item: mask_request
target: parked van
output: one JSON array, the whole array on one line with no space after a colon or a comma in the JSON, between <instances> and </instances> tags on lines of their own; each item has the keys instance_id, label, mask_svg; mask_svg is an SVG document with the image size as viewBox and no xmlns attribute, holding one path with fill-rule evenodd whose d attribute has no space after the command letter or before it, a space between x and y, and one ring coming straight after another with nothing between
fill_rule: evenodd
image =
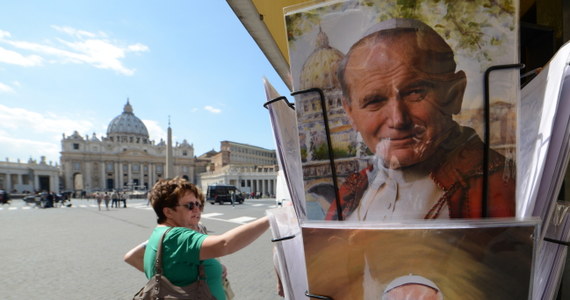
<instances>
[{"instance_id":1,"label":"parked van","mask_svg":"<svg viewBox=\"0 0 570 300\"><path fill-rule=\"evenodd\" d=\"M220 204L224 204L225 201L231 203L232 199L232 195L236 194L235 195L235 203L243 204L244 198L240 190L235 187L236 186L230 185L209 185L207 190L206 199L209 203L213 204L217 203Z\"/></svg>"}]
</instances>

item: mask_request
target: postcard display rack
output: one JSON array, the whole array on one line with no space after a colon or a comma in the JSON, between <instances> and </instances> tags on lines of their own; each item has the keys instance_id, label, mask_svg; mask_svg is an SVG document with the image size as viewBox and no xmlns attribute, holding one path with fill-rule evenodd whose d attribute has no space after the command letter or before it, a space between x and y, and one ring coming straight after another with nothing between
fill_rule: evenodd
<instances>
[{"instance_id":1,"label":"postcard display rack","mask_svg":"<svg viewBox=\"0 0 570 300\"><path fill-rule=\"evenodd\" d=\"M291 103L265 80L266 102L275 136L279 162L285 174L292 205L268 211L279 273L286 299L400 299L431 295L437 299L554 299L561 278L570 237L569 206L555 201L567 168L570 136L570 105L563 105L570 97L569 45L565 45L540 72L527 72L536 76L521 91L520 84L522 64L518 64L518 1L504 1L500 9L473 1L451 2L432 0L402 1L388 0L366 1L310 1L284 9L295 103ZM405 139L413 154L399 154L399 139ZM422 120L421 109L433 113ZM456 191L461 189L465 192L457 199ZM456 157L470 156L466 162Z\"/></svg>"}]
</instances>

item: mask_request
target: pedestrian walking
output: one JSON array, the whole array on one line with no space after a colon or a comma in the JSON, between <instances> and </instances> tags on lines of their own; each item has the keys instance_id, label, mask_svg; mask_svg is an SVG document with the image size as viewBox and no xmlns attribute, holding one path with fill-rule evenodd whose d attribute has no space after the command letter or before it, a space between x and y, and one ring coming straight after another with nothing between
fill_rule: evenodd
<instances>
[{"instance_id":1,"label":"pedestrian walking","mask_svg":"<svg viewBox=\"0 0 570 300\"><path fill-rule=\"evenodd\" d=\"M101 204L103 200L104 196L105 195L101 192L96 192L95 194L96 202L97 200L98 210L101 211Z\"/></svg>"},{"instance_id":2,"label":"pedestrian walking","mask_svg":"<svg viewBox=\"0 0 570 300\"><path fill-rule=\"evenodd\" d=\"M119 198L119 194L115 189L111 195L112 202L111 205L112 209L114 207L116 207L118 208Z\"/></svg>"},{"instance_id":3,"label":"pedestrian walking","mask_svg":"<svg viewBox=\"0 0 570 300\"><path fill-rule=\"evenodd\" d=\"M8 192L4 190L0 190L0 202L2 205L7 204L9 205L10 203L10 197Z\"/></svg>"},{"instance_id":4,"label":"pedestrian walking","mask_svg":"<svg viewBox=\"0 0 570 300\"><path fill-rule=\"evenodd\" d=\"M123 204L123 208L126 208L127 207L126 203L127 199L127 195L128 196L126 192L120 192L119 195L119 202L122 202Z\"/></svg>"},{"instance_id":5,"label":"pedestrian walking","mask_svg":"<svg viewBox=\"0 0 570 300\"><path fill-rule=\"evenodd\" d=\"M105 192L104 199L105 204L106 208L106 210L109 210L109 203L111 199L111 197L108 192Z\"/></svg>"},{"instance_id":6,"label":"pedestrian walking","mask_svg":"<svg viewBox=\"0 0 570 300\"><path fill-rule=\"evenodd\" d=\"M54 195L52 191L46 193L46 206L45 204L44 208L53 208L54 206Z\"/></svg>"}]
</instances>

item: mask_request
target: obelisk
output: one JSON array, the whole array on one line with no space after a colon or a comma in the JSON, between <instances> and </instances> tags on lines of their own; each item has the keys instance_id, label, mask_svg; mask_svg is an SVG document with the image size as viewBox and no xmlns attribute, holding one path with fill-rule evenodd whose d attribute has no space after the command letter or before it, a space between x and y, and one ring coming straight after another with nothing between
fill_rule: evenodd
<instances>
[{"instance_id":1,"label":"obelisk","mask_svg":"<svg viewBox=\"0 0 570 300\"><path fill-rule=\"evenodd\" d=\"M166 162L166 178L170 179L174 177L173 157L172 138L172 130L170 126L170 115L169 117L167 135L167 141Z\"/></svg>"}]
</instances>

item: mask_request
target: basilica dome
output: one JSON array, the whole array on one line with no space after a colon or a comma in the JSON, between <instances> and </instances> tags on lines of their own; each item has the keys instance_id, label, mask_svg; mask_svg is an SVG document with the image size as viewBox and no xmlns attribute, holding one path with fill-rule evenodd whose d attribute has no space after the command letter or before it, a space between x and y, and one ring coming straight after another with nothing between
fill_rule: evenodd
<instances>
[{"instance_id":1,"label":"basilica dome","mask_svg":"<svg viewBox=\"0 0 570 300\"><path fill-rule=\"evenodd\" d=\"M340 62L344 56L342 52L330 46L329 43L328 36L319 28L316 40L316 46L314 50L305 62L302 68L300 76L300 89L302 90L311 88L332 89L339 88L340 86L337 76L337 70Z\"/></svg>"},{"instance_id":2,"label":"basilica dome","mask_svg":"<svg viewBox=\"0 0 570 300\"><path fill-rule=\"evenodd\" d=\"M146 139L150 138L149 137L148 130L144 124L139 118L134 115L132 107L129 102L129 99L125 105L123 112L112 120L109 124L107 130L107 137L130 136L134 136Z\"/></svg>"}]
</instances>

